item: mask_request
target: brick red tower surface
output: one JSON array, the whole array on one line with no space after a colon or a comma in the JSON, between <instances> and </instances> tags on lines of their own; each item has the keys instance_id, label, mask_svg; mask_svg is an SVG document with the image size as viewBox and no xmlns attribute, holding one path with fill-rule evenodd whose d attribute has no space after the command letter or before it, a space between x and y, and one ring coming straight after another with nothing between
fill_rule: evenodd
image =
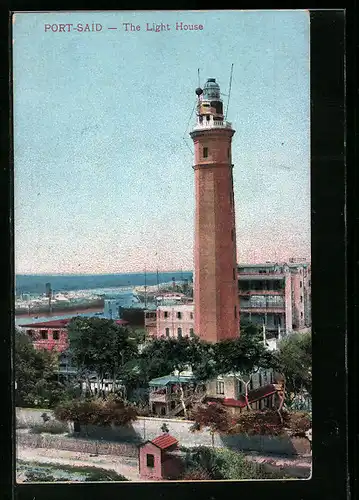
<instances>
[{"instance_id":1,"label":"brick red tower surface","mask_svg":"<svg viewBox=\"0 0 359 500\"><path fill-rule=\"evenodd\" d=\"M231 144L234 131L230 123L224 120L223 109L219 86L214 79L208 79L203 90L198 88L197 123L190 135L194 142L195 152L195 197L196 201L195 216L194 282L195 333L203 339L212 342L239 337L239 305L236 248L235 213L234 207Z\"/></svg>"}]
</instances>

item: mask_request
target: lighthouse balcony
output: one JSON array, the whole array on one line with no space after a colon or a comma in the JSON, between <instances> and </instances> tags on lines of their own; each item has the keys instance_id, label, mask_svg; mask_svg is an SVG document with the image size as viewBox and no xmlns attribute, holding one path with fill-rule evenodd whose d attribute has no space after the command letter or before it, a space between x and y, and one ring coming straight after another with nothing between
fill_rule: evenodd
<instances>
[{"instance_id":1,"label":"lighthouse balcony","mask_svg":"<svg viewBox=\"0 0 359 500\"><path fill-rule=\"evenodd\" d=\"M227 121L219 120L214 120L211 116L210 120L203 119L202 122L198 121L197 122L194 128L194 130L212 129L215 128L226 128L231 129L232 127L232 123Z\"/></svg>"}]
</instances>

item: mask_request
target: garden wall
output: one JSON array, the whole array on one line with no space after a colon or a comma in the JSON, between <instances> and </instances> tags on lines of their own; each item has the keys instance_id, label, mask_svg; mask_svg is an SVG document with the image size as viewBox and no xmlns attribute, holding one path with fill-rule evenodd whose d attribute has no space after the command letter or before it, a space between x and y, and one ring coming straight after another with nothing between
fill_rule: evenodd
<instances>
[{"instance_id":1,"label":"garden wall","mask_svg":"<svg viewBox=\"0 0 359 500\"><path fill-rule=\"evenodd\" d=\"M83 438L88 437L97 440L102 440L132 443L137 444L144 441L153 439L162 433L161 427L166 422L170 434L177 438L181 446L187 447L196 446L212 446L212 440L210 432L206 430L193 433L189 430L193 423L187 420L143 417L139 417L133 424L125 427L115 427L109 428L94 426L82 426L79 437ZM225 447L239 451L253 451L261 453L292 456L293 455L310 453L310 445L308 440L304 438L291 438L287 436L258 436L236 435L214 435L214 443L215 447ZM25 426L43 423L41 414L45 412L54 419L53 413L47 410L17 409L16 413L18 422Z\"/></svg>"},{"instance_id":2,"label":"garden wall","mask_svg":"<svg viewBox=\"0 0 359 500\"><path fill-rule=\"evenodd\" d=\"M44 422L41 416L44 413L48 414L53 420L54 418L52 410L42 409L20 408L16 408L16 421L20 426L25 427L29 427L35 425L41 424Z\"/></svg>"},{"instance_id":3,"label":"garden wall","mask_svg":"<svg viewBox=\"0 0 359 500\"><path fill-rule=\"evenodd\" d=\"M39 448L58 449L83 453L122 456L134 458L138 458L138 449L136 445L128 443L117 443L94 440L83 439L67 437L61 437L53 435L38 435L18 433L16 441L18 446L33 448Z\"/></svg>"}]
</instances>

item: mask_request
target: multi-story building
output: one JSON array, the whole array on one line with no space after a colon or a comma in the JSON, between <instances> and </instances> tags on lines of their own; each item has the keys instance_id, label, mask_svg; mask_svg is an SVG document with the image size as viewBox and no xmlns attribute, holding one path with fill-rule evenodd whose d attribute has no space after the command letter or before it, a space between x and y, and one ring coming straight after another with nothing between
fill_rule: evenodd
<instances>
[{"instance_id":1,"label":"multi-story building","mask_svg":"<svg viewBox=\"0 0 359 500\"><path fill-rule=\"evenodd\" d=\"M64 319L60 320L53 320L42 322L20 325L19 328L27 334L36 349L55 350L53 351L62 352L68 348L68 341L67 326L70 320L71 319Z\"/></svg>"},{"instance_id":2,"label":"multi-story building","mask_svg":"<svg viewBox=\"0 0 359 500\"><path fill-rule=\"evenodd\" d=\"M154 337L172 337L177 338L186 336L190 337L194 336L194 304L176 304L172 305L167 305L159 306L156 311L145 311L145 325L148 335Z\"/></svg>"},{"instance_id":3,"label":"multi-story building","mask_svg":"<svg viewBox=\"0 0 359 500\"><path fill-rule=\"evenodd\" d=\"M68 318L64 319L59 319L42 322L32 323L19 325L18 328L26 333L31 340L36 349L40 349L53 350L61 353L67 350L69 346L68 341L68 336L67 327L72 318ZM120 325L127 325L129 322L122 320L116 320L115 322Z\"/></svg>"},{"instance_id":4,"label":"multi-story building","mask_svg":"<svg viewBox=\"0 0 359 500\"><path fill-rule=\"evenodd\" d=\"M306 262L290 262L278 264L269 263L261 264L243 264L238 266L238 284L241 318L264 328L268 342L292 331L304 331L311 327L311 281L310 264ZM195 304L174 304L165 306L159 306L156 311L145 311L145 327L150 337L166 337L193 336L195 327L194 317L195 309Z\"/></svg>"},{"instance_id":5,"label":"multi-story building","mask_svg":"<svg viewBox=\"0 0 359 500\"><path fill-rule=\"evenodd\" d=\"M159 415L174 416L183 413L183 405L187 408L203 400L205 396L205 385L201 386L199 390L195 390L193 374L190 372L180 374L176 373L154 379L149 382L150 389L149 396L149 401L151 412Z\"/></svg>"},{"instance_id":6,"label":"multi-story building","mask_svg":"<svg viewBox=\"0 0 359 500\"><path fill-rule=\"evenodd\" d=\"M170 417L184 414L184 405L188 409L202 402L216 402L221 403L229 409L233 414L247 407L245 396L245 385L238 375L225 375L197 387L193 375L190 370L180 375L175 373L149 381L150 390L149 395L149 401L151 413ZM250 409L263 409L277 406L280 400L279 396L282 386L271 370L262 370L252 375L248 388L248 401Z\"/></svg>"},{"instance_id":7,"label":"multi-story building","mask_svg":"<svg viewBox=\"0 0 359 500\"><path fill-rule=\"evenodd\" d=\"M276 377L272 370L261 370L252 375L251 379L248 385L247 392L249 407L256 410L273 407L277 406L280 401L279 395L283 388L280 380L276 380ZM245 385L239 376L231 375L220 376L208 383L206 389L206 400L220 402L234 413L241 410L247 406L245 395Z\"/></svg>"},{"instance_id":8,"label":"multi-story building","mask_svg":"<svg viewBox=\"0 0 359 500\"><path fill-rule=\"evenodd\" d=\"M311 281L310 264L306 262L296 263L293 258L289 263L244 264L238 266L238 280L240 303L240 308L242 320L247 320L252 323L265 327L266 334L268 338L293 331L303 331L311 326Z\"/></svg>"}]
</instances>

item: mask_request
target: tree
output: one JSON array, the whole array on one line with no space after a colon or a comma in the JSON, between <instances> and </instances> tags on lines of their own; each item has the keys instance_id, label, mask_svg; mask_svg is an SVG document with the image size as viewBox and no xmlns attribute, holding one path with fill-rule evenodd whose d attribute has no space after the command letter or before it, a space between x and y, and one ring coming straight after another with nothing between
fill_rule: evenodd
<instances>
[{"instance_id":1,"label":"tree","mask_svg":"<svg viewBox=\"0 0 359 500\"><path fill-rule=\"evenodd\" d=\"M168 425L164 422L161 427L161 431L164 433L169 433L169 429Z\"/></svg>"},{"instance_id":2,"label":"tree","mask_svg":"<svg viewBox=\"0 0 359 500\"><path fill-rule=\"evenodd\" d=\"M57 366L57 354L43 350L36 350L28 336L16 329L15 334L15 378L17 386L15 393L15 402L16 406L27 406L32 407L51 406L58 401L61 396L62 387L58 381L56 372Z\"/></svg>"},{"instance_id":3,"label":"tree","mask_svg":"<svg viewBox=\"0 0 359 500\"><path fill-rule=\"evenodd\" d=\"M68 328L68 333L72 359L84 377L87 383L88 393L92 393L89 380L90 375L94 373L97 375L98 391L100 393L100 385L106 377L113 379L113 391L115 391L115 381L126 372L126 365L138 355L138 346L129 328L120 326L113 321L100 318L85 318L77 317L70 322Z\"/></svg>"},{"instance_id":4,"label":"tree","mask_svg":"<svg viewBox=\"0 0 359 500\"><path fill-rule=\"evenodd\" d=\"M60 421L70 421L77 422L84 425L96 425L107 426L112 425L123 426L129 424L137 418L136 410L132 406L127 404L121 399L115 396L111 395L104 399L100 398L69 401L63 403L57 406L54 410L55 417Z\"/></svg>"},{"instance_id":5,"label":"tree","mask_svg":"<svg viewBox=\"0 0 359 500\"><path fill-rule=\"evenodd\" d=\"M182 373L191 367L194 367L194 375L198 374L199 380L197 382L202 382L205 377L204 358L207 347L200 339L196 338L183 337L178 339L172 338L165 338L155 339L147 345L141 356L148 362L149 366L155 366L161 369L161 376L173 372L177 372L178 380L178 384L180 391L180 399L185 417L187 414L187 409L184 400L184 396L183 385L180 378ZM193 381L196 383L196 376Z\"/></svg>"},{"instance_id":6,"label":"tree","mask_svg":"<svg viewBox=\"0 0 359 500\"><path fill-rule=\"evenodd\" d=\"M245 391L245 399L248 410L250 409L248 397L248 388L253 375L261 368L269 368L273 367L273 357L271 352L264 345L260 330L254 325L249 324L242 327L240 338L234 339L224 340L214 345L215 370L218 375L230 374L243 383Z\"/></svg>"},{"instance_id":7,"label":"tree","mask_svg":"<svg viewBox=\"0 0 359 500\"><path fill-rule=\"evenodd\" d=\"M279 349L274 354L274 361L276 370L283 374L285 379L285 393L287 397L287 403L289 404L295 396L307 393L311 396L312 390L312 344L311 333L294 333L283 339L279 344Z\"/></svg>"},{"instance_id":8,"label":"tree","mask_svg":"<svg viewBox=\"0 0 359 500\"><path fill-rule=\"evenodd\" d=\"M222 405L215 403L211 403L213 404L199 405L191 412L191 417L195 422L191 429L192 432L198 431L205 427L209 427L211 435L212 441L212 447L214 447L214 436L216 432L228 432L230 428L230 417L227 411L223 407Z\"/></svg>"}]
</instances>

